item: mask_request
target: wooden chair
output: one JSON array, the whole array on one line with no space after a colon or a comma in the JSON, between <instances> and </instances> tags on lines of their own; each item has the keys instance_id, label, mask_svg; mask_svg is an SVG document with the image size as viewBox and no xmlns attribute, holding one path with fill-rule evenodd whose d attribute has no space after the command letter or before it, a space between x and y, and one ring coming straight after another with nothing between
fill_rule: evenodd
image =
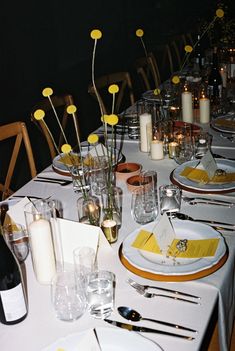
<instances>
[{"instance_id":1,"label":"wooden chair","mask_svg":"<svg viewBox=\"0 0 235 351\"><path fill-rule=\"evenodd\" d=\"M29 137L25 123L18 121L20 122L15 122L8 124L0 126L0 141L2 142L6 140L10 143L13 141L13 151L11 155L10 160L5 178L4 184L0 184L0 190L2 193L2 199L4 199L11 195L14 192L10 188L11 183L19 153L23 141L26 152L29 166L32 179L37 173L34 160L33 154ZM15 140L9 140L15 137ZM8 148L9 151L9 145Z\"/></svg>"},{"instance_id":2,"label":"wooden chair","mask_svg":"<svg viewBox=\"0 0 235 351\"><path fill-rule=\"evenodd\" d=\"M125 72L118 72L110 74L105 75L96 79L95 78L95 83L99 96L102 108L103 114L107 114L111 113L112 107L112 95L108 91L108 87L113 84L117 84L119 87L119 91L116 99L114 113L118 114L119 113L129 106L134 104L135 100L134 96L132 83L131 78L129 73L124 71ZM93 84L90 84L88 88L88 92L97 102L97 98Z\"/></svg>"},{"instance_id":3,"label":"wooden chair","mask_svg":"<svg viewBox=\"0 0 235 351\"><path fill-rule=\"evenodd\" d=\"M155 57L153 53L149 53L148 56L142 57L136 60L134 64L136 70L141 79L144 90L149 90L157 88L160 84L161 82L160 75L157 63Z\"/></svg>"},{"instance_id":4,"label":"wooden chair","mask_svg":"<svg viewBox=\"0 0 235 351\"><path fill-rule=\"evenodd\" d=\"M64 142L63 135L60 130L56 121L54 113L51 105L48 99L44 99L35 105L32 110L31 115L31 119L39 128L45 137L50 151L52 161L57 154L57 152L51 137L44 123L40 120L36 121L33 115L36 109L40 109L44 110L46 114L44 118L54 138L59 149ZM74 103L73 97L70 95L65 95L59 96L53 95L55 96L51 96L51 100L59 118L63 129L65 132L66 128L69 128L68 121L69 116L67 112L67 107ZM72 118L70 118L72 124L73 123Z\"/></svg>"}]
</instances>

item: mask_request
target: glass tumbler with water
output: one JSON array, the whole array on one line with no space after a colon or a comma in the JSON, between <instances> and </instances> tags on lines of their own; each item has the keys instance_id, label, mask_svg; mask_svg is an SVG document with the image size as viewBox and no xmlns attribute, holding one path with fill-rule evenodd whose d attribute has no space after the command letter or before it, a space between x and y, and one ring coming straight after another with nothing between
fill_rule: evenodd
<instances>
[{"instance_id":1,"label":"glass tumbler with water","mask_svg":"<svg viewBox=\"0 0 235 351\"><path fill-rule=\"evenodd\" d=\"M181 191L179 187L175 185L171 184L169 185L164 185L160 186L159 190L160 204L160 213L162 214L165 212L176 212L180 211L181 201Z\"/></svg>"},{"instance_id":2,"label":"glass tumbler with water","mask_svg":"<svg viewBox=\"0 0 235 351\"><path fill-rule=\"evenodd\" d=\"M112 313L114 304L114 273L107 271L95 271L89 275L88 282L87 290L87 294L88 308L90 313L93 317L103 319L107 317Z\"/></svg>"}]
</instances>

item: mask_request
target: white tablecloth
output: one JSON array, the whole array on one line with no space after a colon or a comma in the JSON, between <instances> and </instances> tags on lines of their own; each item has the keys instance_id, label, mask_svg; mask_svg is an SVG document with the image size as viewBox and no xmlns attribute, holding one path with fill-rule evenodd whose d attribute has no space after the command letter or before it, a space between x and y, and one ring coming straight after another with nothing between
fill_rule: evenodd
<instances>
[{"instance_id":1,"label":"white tablecloth","mask_svg":"<svg viewBox=\"0 0 235 351\"><path fill-rule=\"evenodd\" d=\"M160 319L187 326L198 331L193 341L187 341L176 338L154 334L148 334L147 336L158 342L165 351L179 350L184 351L195 351L201 349L213 311L219 298L219 312L218 319L221 350L227 351L229 343L234 315L234 262L235 232L224 232L229 251L229 258L223 267L209 276L198 280L178 283L156 282L149 281L133 274L126 270L119 261L118 249L123 239L132 231L140 226L130 217L130 200L131 196L124 183L120 183L124 193L123 216L123 223L119 235L118 242L112 246L113 252L100 252L99 257L99 267L113 271L116 275L115 307L123 305L135 308L145 317ZM87 312L77 321L70 323L61 321L56 319L50 300L50 287L38 284L34 276L30 256L26 259L27 286L29 305L29 314L23 322L13 326L0 325L1 351L17 350L38 351L60 337L92 327L102 326L111 327L103 321L92 319ZM73 193L72 184L65 187L56 184L39 183L31 181L18 191L18 195L31 195L54 198L62 201L64 218L77 220L76 205L77 194ZM147 299L140 295L125 282L129 276L141 283L152 284L173 288L197 295L201 297L201 304L197 305L161 298ZM175 162L167 158L161 161L151 161L147 154L139 152L138 142L129 142L124 144L123 152L127 160L141 163L144 169L155 169L158 173L158 185L169 182L169 174L176 166ZM225 222L234 222L235 208L192 206L182 203L182 211L196 217L208 219L216 219ZM135 324L172 331L172 328L167 327L142 321ZM117 312L114 312L111 318L124 322ZM46 171L56 176L50 168ZM189 334L182 331L176 331L182 334ZM228 194L229 199L235 194Z\"/></svg>"}]
</instances>

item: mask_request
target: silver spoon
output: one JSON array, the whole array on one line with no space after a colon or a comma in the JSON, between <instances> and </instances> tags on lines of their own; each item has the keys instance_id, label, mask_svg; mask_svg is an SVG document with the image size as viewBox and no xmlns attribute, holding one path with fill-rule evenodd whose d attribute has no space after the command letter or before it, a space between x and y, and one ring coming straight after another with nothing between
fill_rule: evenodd
<instances>
[{"instance_id":1,"label":"silver spoon","mask_svg":"<svg viewBox=\"0 0 235 351\"><path fill-rule=\"evenodd\" d=\"M144 318L136 311L135 310L125 306L119 306L118 309L119 314L124 318L131 321L135 322L143 320L149 321L172 327L179 329L190 331L196 333L197 333L197 331L186 327L171 323L158 320L149 318Z\"/></svg>"}]
</instances>

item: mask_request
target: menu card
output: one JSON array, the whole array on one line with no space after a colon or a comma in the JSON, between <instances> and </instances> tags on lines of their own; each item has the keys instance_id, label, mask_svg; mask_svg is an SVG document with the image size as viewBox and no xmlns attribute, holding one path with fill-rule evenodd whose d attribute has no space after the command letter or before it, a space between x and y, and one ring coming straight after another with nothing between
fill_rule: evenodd
<instances>
[{"instance_id":1,"label":"menu card","mask_svg":"<svg viewBox=\"0 0 235 351\"><path fill-rule=\"evenodd\" d=\"M211 180L215 174L215 173L217 169L216 161L214 159L209 149L204 156L202 158L200 163L201 163L204 169L208 175Z\"/></svg>"}]
</instances>

